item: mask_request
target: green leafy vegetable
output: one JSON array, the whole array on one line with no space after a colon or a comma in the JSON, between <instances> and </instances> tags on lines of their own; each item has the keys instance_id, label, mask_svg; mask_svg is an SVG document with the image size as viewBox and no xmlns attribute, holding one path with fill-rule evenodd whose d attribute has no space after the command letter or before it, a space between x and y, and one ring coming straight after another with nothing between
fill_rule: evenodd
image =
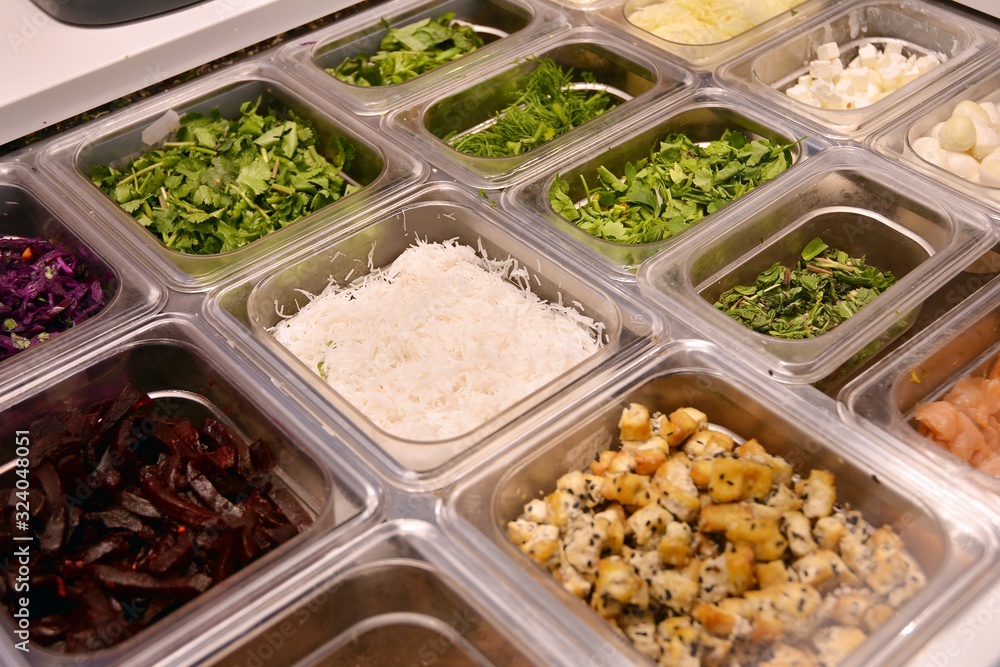
<instances>
[{"instance_id":1,"label":"green leafy vegetable","mask_svg":"<svg viewBox=\"0 0 1000 667\"><path fill-rule=\"evenodd\" d=\"M275 110L263 110L260 99L242 104L240 117L234 120L223 119L216 108L207 116L192 113L183 117L173 140L137 158L121 171L105 165L94 166L91 180L141 224L159 237L168 248L190 254L215 254L236 249L327 205L357 189L341 176L355 155L353 144L342 138L332 140L324 157L317 149L318 138L310 123L288 111L280 116Z\"/></svg>"},{"instance_id":2,"label":"green leafy vegetable","mask_svg":"<svg viewBox=\"0 0 1000 667\"><path fill-rule=\"evenodd\" d=\"M775 177L792 164L791 145L780 145L767 139L749 140L740 132L727 130L720 139L700 147L682 133L670 133L652 150L649 158L626 164L623 175L616 175L602 165L597 168L598 187L591 189L585 178L581 177L587 200L579 206L570 198L570 184L557 176L549 191L549 202L557 213L596 237L623 244L653 243L673 236L760 184Z\"/></svg>"},{"instance_id":3,"label":"green leafy vegetable","mask_svg":"<svg viewBox=\"0 0 1000 667\"><path fill-rule=\"evenodd\" d=\"M776 263L760 274L752 285L735 287L723 293L714 306L751 329L777 338L796 339L814 337L827 332L853 315L897 281L890 271L883 272L865 264L865 258L851 258L844 252L831 248L817 237L807 245L794 268Z\"/></svg>"},{"instance_id":4,"label":"green leafy vegetable","mask_svg":"<svg viewBox=\"0 0 1000 667\"><path fill-rule=\"evenodd\" d=\"M483 40L471 27L452 23L455 13L447 13L435 19L428 18L397 28L390 28L380 43L380 50L370 56L365 54L343 60L336 68L327 68L327 72L344 82L360 86L378 86L402 83L474 51L484 45ZM382 26L388 29L388 24L383 20Z\"/></svg>"},{"instance_id":5,"label":"green leafy vegetable","mask_svg":"<svg viewBox=\"0 0 1000 667\"><path fill-rule=\"evenodd\" d=\"M491 116L492 124L482 130L466 134L452 133L445 138L455 149L463 153L483 157L504 157L518 155L533 149L570 130L598 117L617 104L607 93L574 89L573 69L564 69L549 58L535 59L537 67L529 76L522 93L505 108ZM583 72L580 77L587 83L595 83L592 73Z\"/></svg>"}]
</instances>

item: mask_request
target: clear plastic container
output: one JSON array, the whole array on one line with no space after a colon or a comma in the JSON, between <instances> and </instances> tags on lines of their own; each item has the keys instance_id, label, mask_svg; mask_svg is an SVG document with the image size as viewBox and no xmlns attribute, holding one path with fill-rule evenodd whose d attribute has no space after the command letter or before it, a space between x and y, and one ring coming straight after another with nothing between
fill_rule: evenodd
<instances>
[{"instance_id":1,"label":"clear plastic container","mask_svg":"<svg viewBox=\"0 0 1000 667\"><path fill-rule=\"evenodd\" d=\"M912 324L923 301L942 284L992 247L996 233L988 216L901 172L897 166L856 147L830 148L783 181L781 192L725 211L727 221L689 235L687 244L679 244L641 267L639 289L666 309L694 323L708 339L721 342L765 374L787 382L812 383L850 373ZM753 331L712 306L721 293L734 286L752 284L757 275L776 262L793 265L806 245L816 236L853 257L865 256L869 266L892 271L898 281L847 320L821 335L796 340L777 338Z\"/></svg>"},{"instance_id":2,"label":"clear plastic container","mask_svg":"<svg viewBox=\"0 0 1000 667\"><path fill-rule=\"evenodd\" d=\"M0 235L19 237L42 237L55 244L64 244L76 253L95 276L107 276L102 282L106 303L100 311L83 322L53 337L48 341L17 353L0 363L0 388L9 391L26 382L41 368L60 365L63 361L105 334L119 330L161 308L167 299L164 290L133 264L111 243L90 227L87 220L63 206L64 197L57 187L36 173L29 165L18 162L0 163Z\"/></svg>"},{"instance_id":3,"label":"clear plastic container","mask_svg":"<svg viewBox=\"0 0 1000 667\"><path fill-rule=\"evenodd\" d=\"M298 86L279 70L263 61L253 61L223 70L118 113L96 121L56 139L38 158L38 165L75 194L90 214L112 234L133 245L175 290L200 291L320 229L342 224L345 219L364 212L397 195L422 177L426 167L410 155L393 147L358 121L329 107ZM112 164L121 169L133 158L151 149L142 142L141 133L170 109L182 116L193 111L206 114L216 107L227 118L238 117L241 104L260 98L268 105L290 108L299 116L310 120L317 129L321 146L334 137L345 137L355 146L356 156L345 173L348 180L363 189L238 249L216 255L194 255L171 250L89 181L94 166Z\"/></svg>"},{"instance_id":4,"label":"clear plastic container","mask_svg":"<svg viewBox=\"0 0 1000 667\"><path fill-rule=\"evenodd\" d=\"M1000 510L1000 479L981 471L919 433L914 411L919 404L940 400L961 379L968 376L985 377L1000 350L1000 282L995 279L905 348L890 356L845 387L839 396L842 411L859 424L882 437L888 436L902 444L902 456L914 458L986 493L995 511Z\"/></svg>"},{"instance_id":5,"label":"clear plastic container","mask_svg":"<svg viewBox=\"0 0 1000 667\"><path fill-rule=\"evenodd\" d=\"M519 0L487 0L483 2L468 0L451 0L441 3L429 3L424 0L396 0L310 34L277 50L274 61L282 65L288 64L292 72L302 78L304 84L329 94L361 114L379 114L429 90L451 85L458 80L475 80L478 71L489 63L505 59L507 52L518 49L535 40L569 29L569 23L557 10L542 3L523 2ZM482 48L403 83L381 86L365 87L342 82L325 70L337 66L346 59L375 53L389 27L400 27L427 18L434 20L447 13L455 13L455 21L472 25L485 43Z\"/></svg>"},{"instance_id":6,"label":"clear plastic container","mask_svg":"<svg viewBox=\"0 0 1000 667\"><path fill-rule=\"evenodd\" d=\"M201 665L237 667L256 657L259 667L361 665L404 667L417 664L462 667L510 666L525 667L553 664L559 658L555 642L527 641L526 618L512 612L510 596L483 586L484 572L470 566L470 560L430 524L419 521L391 521L362 536L348 548L333 552L310 568L300 571L285 587L239 623L226 625L212 642L222 649Z\"/></svg>"},{"instance_id":7,"label":"clear plastic container","mask_svg":"<svg viewBox=\"0 0 1000 667\"><path fill-rule=\"evenodd\" d=\"M543 42L535 42L530 50L509 53L503 70L480 73L476 82L465 81L388 116L382 126L398 131L414 144L415 149L435 161L461 181L473 187L492 188L509 186L536 170L552 165L574 147L593 149L602 136L648 105L664 97L680 95L695 84L695 78L691 72L619 39L613 33L587 28L578 28ZM532 58L549 58L564 68L572 68L574 81L582 82L582 72L590 72L594 76L597 86L620 104L602 115L520 155L492 158L464 154L452 148L445 139L451 133L463 134L481 128L493 114L505 108L523 87L527 77L535 68Z\"/></svg>"},{"instance_id":8,"label":"clear plastic container","mask_svg":"<svg viewBox=\"0 0 1000 667\"><path fill-rule=\"evenodd\" d=\"M724 62L777 36L786 34L810 19L846 3L841 0L809 0L732 38L712 44L698 44L677 42L664 39L647 30L641 28L629 21L629 16L637 10L650 5L657 4L660 0L624 0L626 2L602 3L600 10L587 14L594 26L606 24L631 36L636 37L678 57L699 69L711 71ZM750 0L745 3L751 7L754 0Z\"/></svg>"},{"instance_id":9,"label":"clear plastic container","mask_svg":"<svg viewBox=\"0 0 1000 667\"><path fill-rule=\"evenodd\" d=\"M785 110L819 125L831 136L842 138L862 137L910 109L922 104L933 94L953 85L961 76L960 72L968 63L980 61L993 52L997 44L997 34L958 12L930 4L893 0L856 3L821 18L788 35L781 42L769 43L719 68L717 78L760 97L771 107ZM840 50L840 59L845 66L854 58L862 44L869 43L881 50L889 43L901 44L903 56L940 54L946 57L943 63L894 92L866 107L840 110L814 107L787 96L785 90L796 83L798 76L809 73L809 61L816 59L816 47L828 42L837 42Z\"/></svg>"},{"instance_id":10,"label":"clear plastic container","mask_svg":"<svg viewBox=\"0 0 1000 667\"><path fill-rule=\"evenodd\" d=\"M838 501L858 509L872 526L891 525L927 575L927 585L840 664L844 667L903 664L967 596L975 593L976 582L989 575L996 554L988 522L976 517L974 506L966 505L962 487L929 477L903 461L889 461L861 435L786 388L755 374L748 374L729 351L700 341L677 341L600 379L578 394L571 407L536 423L536 429L483 469L461 481L444 497L443 528L457 537L478 544L499 574L512 564L517 575L517 591L529 591L537 605L557 621L570 622L581 649L593 655L608 655L606 664L650 664L604 620L507 539L506 523L519 517L527 501L554 491L557 478L570 471L586 468L604 448L618 449L618 423L624 407L634 401L665 413L688 405L705 413L711 423L743 438L755 437L771 452L788 460L799 475L820 468L835 475Z\"/></svg>"},{"instance_id":11,"label":"clear plastic container","mask_svg":"<svg viewBox=\"0 0 1000 667\"><path fill-rule=\"evenodd\" d=\"M15 649L10 614L5 611L0 622L7 639L0 648L0 662L6 665L76 665L147 664L192 641L221 618L228 616L300 566L304 559L317 550L316 541L323 535L327 546L344 541L370 523L378 507L380 488L349 461L334 451L337 446L306 428L296 409L271 399L265 380L249 372L195 317L167 314L113 340L105 337L101 348L75 358L57 369L48 369L19 391L7 393L0 403L2 430L7 436L3 451L5 489L14 485L14 431L31 430L33 422L48 415L60 415L73 408L83 409L119 394L127 383L152 396L155 405L168 417L192 420L196 425L209 415L229 424L250 439L261 437L272 447L278 463L268 476L270 484L287 489L307 510L314 521L310 527L211 588L170 615L112 648L84 654L59 654L33 643L27 656Z\"/></svg>"},{"instance_id":12,"label":"clear plastic container","mask_svg":"<svg viewBox=\"0 0 1000 667\"><path fill-rule=\"evenodd\" d=\"M503 212L494 211L485 201L452 184L431 184L397 210L369 220L366 225L349 234L325 239L284 262L282 266L215 294L207 306L210 322L267 355L277 374L288 376L289 384L302 391L303 399L317 406L322 420L335 423L344 419L362 434L357 438L375 450L390 474L412 483L438 484L457 467L467 467L496 447L484 443L502 440L498 433L552 395L618 357L633 353L664 334L659 320L622 291L567 268L559 258L540 251L519 238L517 222ZM389 433L380 428L276 340L267 330L279 322L278 310L292 316L305 302L302 293L319 294L332 277L342 285L368 272L368 266L385 267L418 239L434 243L454 239L473 248L482 247L491 259L512 257L530 273L530 290L545 301L574 305L580 312L605 325L603 346L598 352L471 431L443 440L417 440Z\"/></svg>"},{"instance_id":13,"label":"clear plastic container","mask_svg":"<svg viewBox=\"0 0 1000 667\"><path fill-rule=\"evenodd\" d=\"M882 360L908 345L930 328L935 326L960 304L982 290L1000 275L1000 257L995 248L987 251L947 281L940 284L936 291L924 300L911 327L883 347L864 364L851 373L840 374L835 380L831 379L826 380L819 386L828 397L836 398L846 385L872 368Z\"/></svg>"},{"instance_id":14,"label":"clear plastic container","mask_svg":"<svg viewBox=\"0 0 1000 667\"><path fill-rule=\"evenodd\" d=\"M961 177L922 158L913 151L913 143L918 139L929 135L936 124L947 120L958 102L963 100L1000 102L1000 75L988 67L983 67L955 81L944 91L882 131L871 136L868 143L873 150L931 177L943 185L969 196L979 203L1000 212L1000 188L983 185Z\"/></svg>"},{"instance_id":15,"label":"clear plastic container","mask_svg":"<svg viewBox=\"0 0 1000 667\"><path fill-rule=\"evenodd\" d=\"M539 178L510 189L504 196L511 207L518 209L544 232L555 232L559 242L583 251L588 262L596 264L596 270L612 273L616 279L630 281L641 264L685 237L684 233L654 243L640 244L620 244L591 235L557 213L549 203L549 193L557 176L569 184L571 201L579 201L586 197L580 176L586 177L590 188L600 183L596 169L603 165L616 175L624 174L625 164L649 158L650 152L667 133L681 132L697 143L718 140L726 130L737 130L752 139L764 138L783 144L798 143L791 148L794 164L798 165L827 146L826 140L812 138L805 128L777 117L738 96L719 89L701 89L693 96L668 109L658 110L645 117L634 118L606 138L602 151L582 150ZM763 183L743 197L766 197L781 181L783 174L771 183ZM718 214L713 214L693 225L692 229L712 224Z\"/></svg>"}]
</instances>

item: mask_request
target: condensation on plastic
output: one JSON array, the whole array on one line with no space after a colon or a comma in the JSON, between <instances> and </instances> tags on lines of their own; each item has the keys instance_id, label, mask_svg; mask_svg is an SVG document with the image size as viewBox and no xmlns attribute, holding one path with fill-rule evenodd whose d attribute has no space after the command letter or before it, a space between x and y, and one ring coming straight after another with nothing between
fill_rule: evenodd
<instances>
[{"instance_id":1,"label":"condensation on plastic","mask_svg":"<svg viewBox=\"0 0 1000 667\"><path fill-rule=\"evenodd\" d=\"M445 169L456 179L474 188L491 189L513 185L540 169L558 164L567 153L580 147L599 152L604 146L604 136L618 125L663 98L688 94L698 80L690 70L627 42L608 32L587 28L576 28L509 53L500 68L478 73L474 81L467 78L415 101L410 105L385 116L383 126ZM599 83L625 93L632 97L600 116L534 149L512 157L486 158L464 154L450 147L445 138L451 133L463 133L485 121L495 112L502 110L523 86L527 76L535 66L531 59L549 57L562 67L571 67L578 78L583 72L591 72ZM613 98L622 99L611 92Z\"/></svg>"},{"instance_id":2,"label":"condensation on plastic","mask_svg":"<svg viewBox=\"0 0 1000 667\"><path fill-rule=\"evenodd\" d=\"M727 129L739 130L752 139L765 138L784 144L792 144L793 165L786 173L795 171L810 158L833 144L823 139L812 136L808 130L794 122L777 117L739 95L715 88L701 88L694 96L666 105L650 109L604 137L600 152L584 146L537 178L509 189L504 194L505 203L524 217L531 231L547 244L560 244L602 273L608 272L621 281L634 281L637 269L647 260L686 238L688 230L663 241L644 244L622 244L598 238L584 231L558 214L549 203L548 195L557 176L569 183L572 200L577 201L584 198L581 176L587 179L588 187L599 185L597 166L604 166L617 175L624 173L625 164L647 159L666 134L679 131L695 142L718 140ZM740 198L766 198L781 189L783 174L771 182L762 184ZM692 225L691 229L713 224L722 212L717 212Z\"/></svg>"},{"instance_id":3,"label":"condensation on plastic","mask_svg":"<svg viewBox=\"0 0 1000 667\"><path fill-rule=\"evenodd\" d=\"M705 337L722 343L767 375L790 383L814 383L853 371L912 324L923 301L941 285L985 253L995 244L996 233L990 217L870 152L854 147L839 147L826 150L783 181L783 189L768 200L761 198L733 203L714 226L689 232L687 240L643 265L637 278L642 293L679 316L698 322ZM798 340L779 339L751 330L712 306L722 291L741 284L752 284L757 275L778 261L793 265L806 244L817 235L852 256L865 256L870 266L891 268L899 281L849 319L822 335ZM848 208L849 225L839 208Z\"/></svg>"},{"instance_id":4,"label":"condensation on plastic","mask_svg":"<svg viewBox=\"0 0 1000 667\"><path fill-rule=\"evenodd\" d=\"M163 409L177 417L198 420L209 414L229 420L249 438L262 438L273 446L278 463L274 474L315 516L310 528L215 586L163 619L112 648L84 654L60 654L35 645L26 656L13 648L14 641L5 641L0 648L0 662L6 665L77 665L81 659L94 667L117 664L151 664L154 660L191 642L204 629L217 623L332 546L348 540L378 518L383 492L381 484L343 454L314 428L310 428L295 405L272 400L268 377L251 372L223 342L194 316L161 315L128 334L112 339L105 336L101 347L74 358L61 367L46 369L22 388L0 398L0 432L5 434L2 456L5 479L15 473L8 464L14 457L14 431L26 429L38 419L59 415L73 408L83 409L119 394L128 382L143 392L164 392L170 396ZM9 616L4 614L0 622L9 638L14 637Z\"/></svg>"},{"instance_id":5,"label":"condensation on plastic","mask_svg":"<svg viewBox=\"0 0 1000 667\"><path fill-rule=\"evenodd\" d=\"M859 139L926 101L928 97L952 85L957 71L972 63L982 64L983 58L996 57L998 37L995 31L987 30L982 24L941 7L899 0L863 2L823 16L785 35L782 40L766 44L719 68L715 77L758 97L769 106L782 108L812 124L832 137ZM901 44L904 55L942 54L947 57L942 64L870 106L854 109L837 110L814 107L789 97L783 90L795 84L799 75L808 74L810 61L815 59L816 47L827 42L838 42L844 66L855 56L859 47L868 41L881 49L888 41Z\"/></svg>"},{"instance_id":6,"label":"condensation on plastic","mask_svg":"<svg viewBox=\"0 0 1000 667\"><path fill-rule=\"evenodd\" d=\"M963 100L1000 102L1000 75L991 67L971 68L959 78L953 78L943 91L880 132L874 133L866 142L873 150L934 179L945 186L993 209L995 215L1000 214L1000 189L972 182L925 160L915 153L912 146L914 141L929 134L935 125L948 119L956 104Z\"/></svg>"},{"instance_id":7,"label":"condensation on plastic","mask_svg":"<svg viewBox=\"0 0 1000 667\"><path fill-rule=\"evenodd\" d=\"M506 535L507 522L519 517L527 500L551 493L560 475L586 467L601 450L618 448L618 421L625 406L636 401L664 414L688 405L704 412L712 423L745 438L756 437L770 452L786 458L800 476L815 468L831 471L836 479L838 500L858 509L873 525L892 525L927 574L927 586L842 663L841 667L901 664L965 598L977 592L977 583L989 578L997 556L997 544L985 521L956 498L947 480L883 456L857 429L836 419L835 410L819 410L793 389L746 370L729 351L703 341L677 340L598 379L576 394L570 407L538 419L536 429L510 446L504 454L450 488L443 499L442 527L448 534L478 545L498 576L509 576L516 593L528 594L555 619L572 623L575 640L586 653L606 653L613 646L623 664L646 664L634 648L621 645L609 624L515 546Z\"/></svg>"},{"instance_id":8,"label":"condensation on plastic","mask_svg":"<svg viewBox=\"0 0 1000 667\"><path fill-rule=\"evenodd\" d=\"M499 432L553 394L623 356L632 354L665 335L660 319L611 283L605 283L567 268L562 258L529 245L519 238L520 223L514 218L491 207L481 198L449 183L430 184L399 209L372 217L359 229L318 240L297 256L290 257L278 268L251 276L247 280L214 293L207 304L207 318L247 348L253 348L270 361L275 373L285 378L297 397L314 405L321 418L335 426L339 416L359 432L354 437L367 445L390 474L405 483L434 487L454 479L454 467L468 467L496 448ZM383 431L281 345L267 331L279 321L278 311L290 316L304 304L300 290L317 295L332 278L343 284L368 272L369 254L374 267L387 266L418 238L432 243L452 239L477 249L481 245L491 259L512 257L531 274L530 287L539 298L568 305L579 302L581 312L605 325L605 346L598 352L471 431L445 440L413 440Z\"/></svg>"},{"instance_id":9,"label":"condensation on plastic","mask_svg":"<svg viewBox=\"0 0 1000 667\"><path fill-rule=\"evenodd\" d=\"M348 220L400 195L426 175L426 165L407 153L396 149L359 121L300 86L279 69L261 59L228 68L84 126L56 139L38 158L38 167L65 185L79 199L78 203L103 230L127 243L177 291L202 291L252 264L260 262L279 249L299 242L321 229L343 225ZM141 132L171 109L181 116L194 112L206 114L217 107L224 117L238 117L241 104L258 99L286 107L315 124L322 142L341 136L353 142L358 153L345 173L363 189L239 249L215 255L194 255L171 250L89 181L92 167L109 163L121 169L128 161L153 148L142 143Z\"/></svg>"},{"instance_id":10,"label":"condensation on plastic","mask_svg":"<svg viewBox=\"0 0 1000 667\"><path fill-rule=\"evenodd\" d=\"M277 50L275 61L318 93L328 93L334 99L361 114L379 114L406 103L408 99L462 81L475 81L484 67L507 58L511 51L571 28L568 19L555 9L542 3L531 4L520 0L449 0L439 3L430 3L425 0L395 0L305 36ZM364 87L342 82L325 70L337 67L344 59L378 51L380 42L388 30L383 21L391 27L399 27L423 19L435 19L447 13L455 13L455 19L485 29L481 32L485 45L476 51L403 83L382 86Z\"/></svg>"}]
</instances>

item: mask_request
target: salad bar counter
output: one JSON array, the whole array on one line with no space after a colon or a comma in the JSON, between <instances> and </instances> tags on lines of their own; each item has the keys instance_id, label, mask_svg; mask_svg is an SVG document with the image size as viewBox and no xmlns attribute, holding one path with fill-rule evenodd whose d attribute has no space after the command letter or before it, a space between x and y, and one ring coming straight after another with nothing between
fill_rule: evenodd
<instances>
[{"instance_id":1,"label":"salad bar counter","mask_svg":"<svg viewBox=\"0 0 1000 667\"><path fill-rule=\"evenodd\" d=\"M0 157L0 216L4 285L0 293L0 542L3 665L213 665L393 665L932 666L997 664L1000 644L992 634L1000 597L1000 202L995 166L1000 163L1000 26L995 19L934 0L806 0L800 3L661 0L390 0Z\"/></svg>"}]
</instances>

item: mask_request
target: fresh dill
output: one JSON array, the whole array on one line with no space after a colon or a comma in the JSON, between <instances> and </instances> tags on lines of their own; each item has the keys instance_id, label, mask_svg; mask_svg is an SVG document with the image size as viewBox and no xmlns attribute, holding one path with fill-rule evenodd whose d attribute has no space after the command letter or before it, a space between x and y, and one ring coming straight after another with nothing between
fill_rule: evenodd
<instances>
[{"instance_id":1,"label":"fresh dill","mask_svg":"<svg viewBox=\"0 0 1000 667\"><path fill-rule=\"evenodd\" d=\"M523 90L508 106L493 115L489 126L479 131L465 134L454 132L445 138L454 149L466 154L482 157L507 157L523 154L603 114L618 103L606 92L575 89L574 84L574 71L570 68L564 69L549 58L532 59L537 66L529 76ZM596 83L591 72L582 72L579 78L586 83Z\"/></svg>"}]
</instances>

